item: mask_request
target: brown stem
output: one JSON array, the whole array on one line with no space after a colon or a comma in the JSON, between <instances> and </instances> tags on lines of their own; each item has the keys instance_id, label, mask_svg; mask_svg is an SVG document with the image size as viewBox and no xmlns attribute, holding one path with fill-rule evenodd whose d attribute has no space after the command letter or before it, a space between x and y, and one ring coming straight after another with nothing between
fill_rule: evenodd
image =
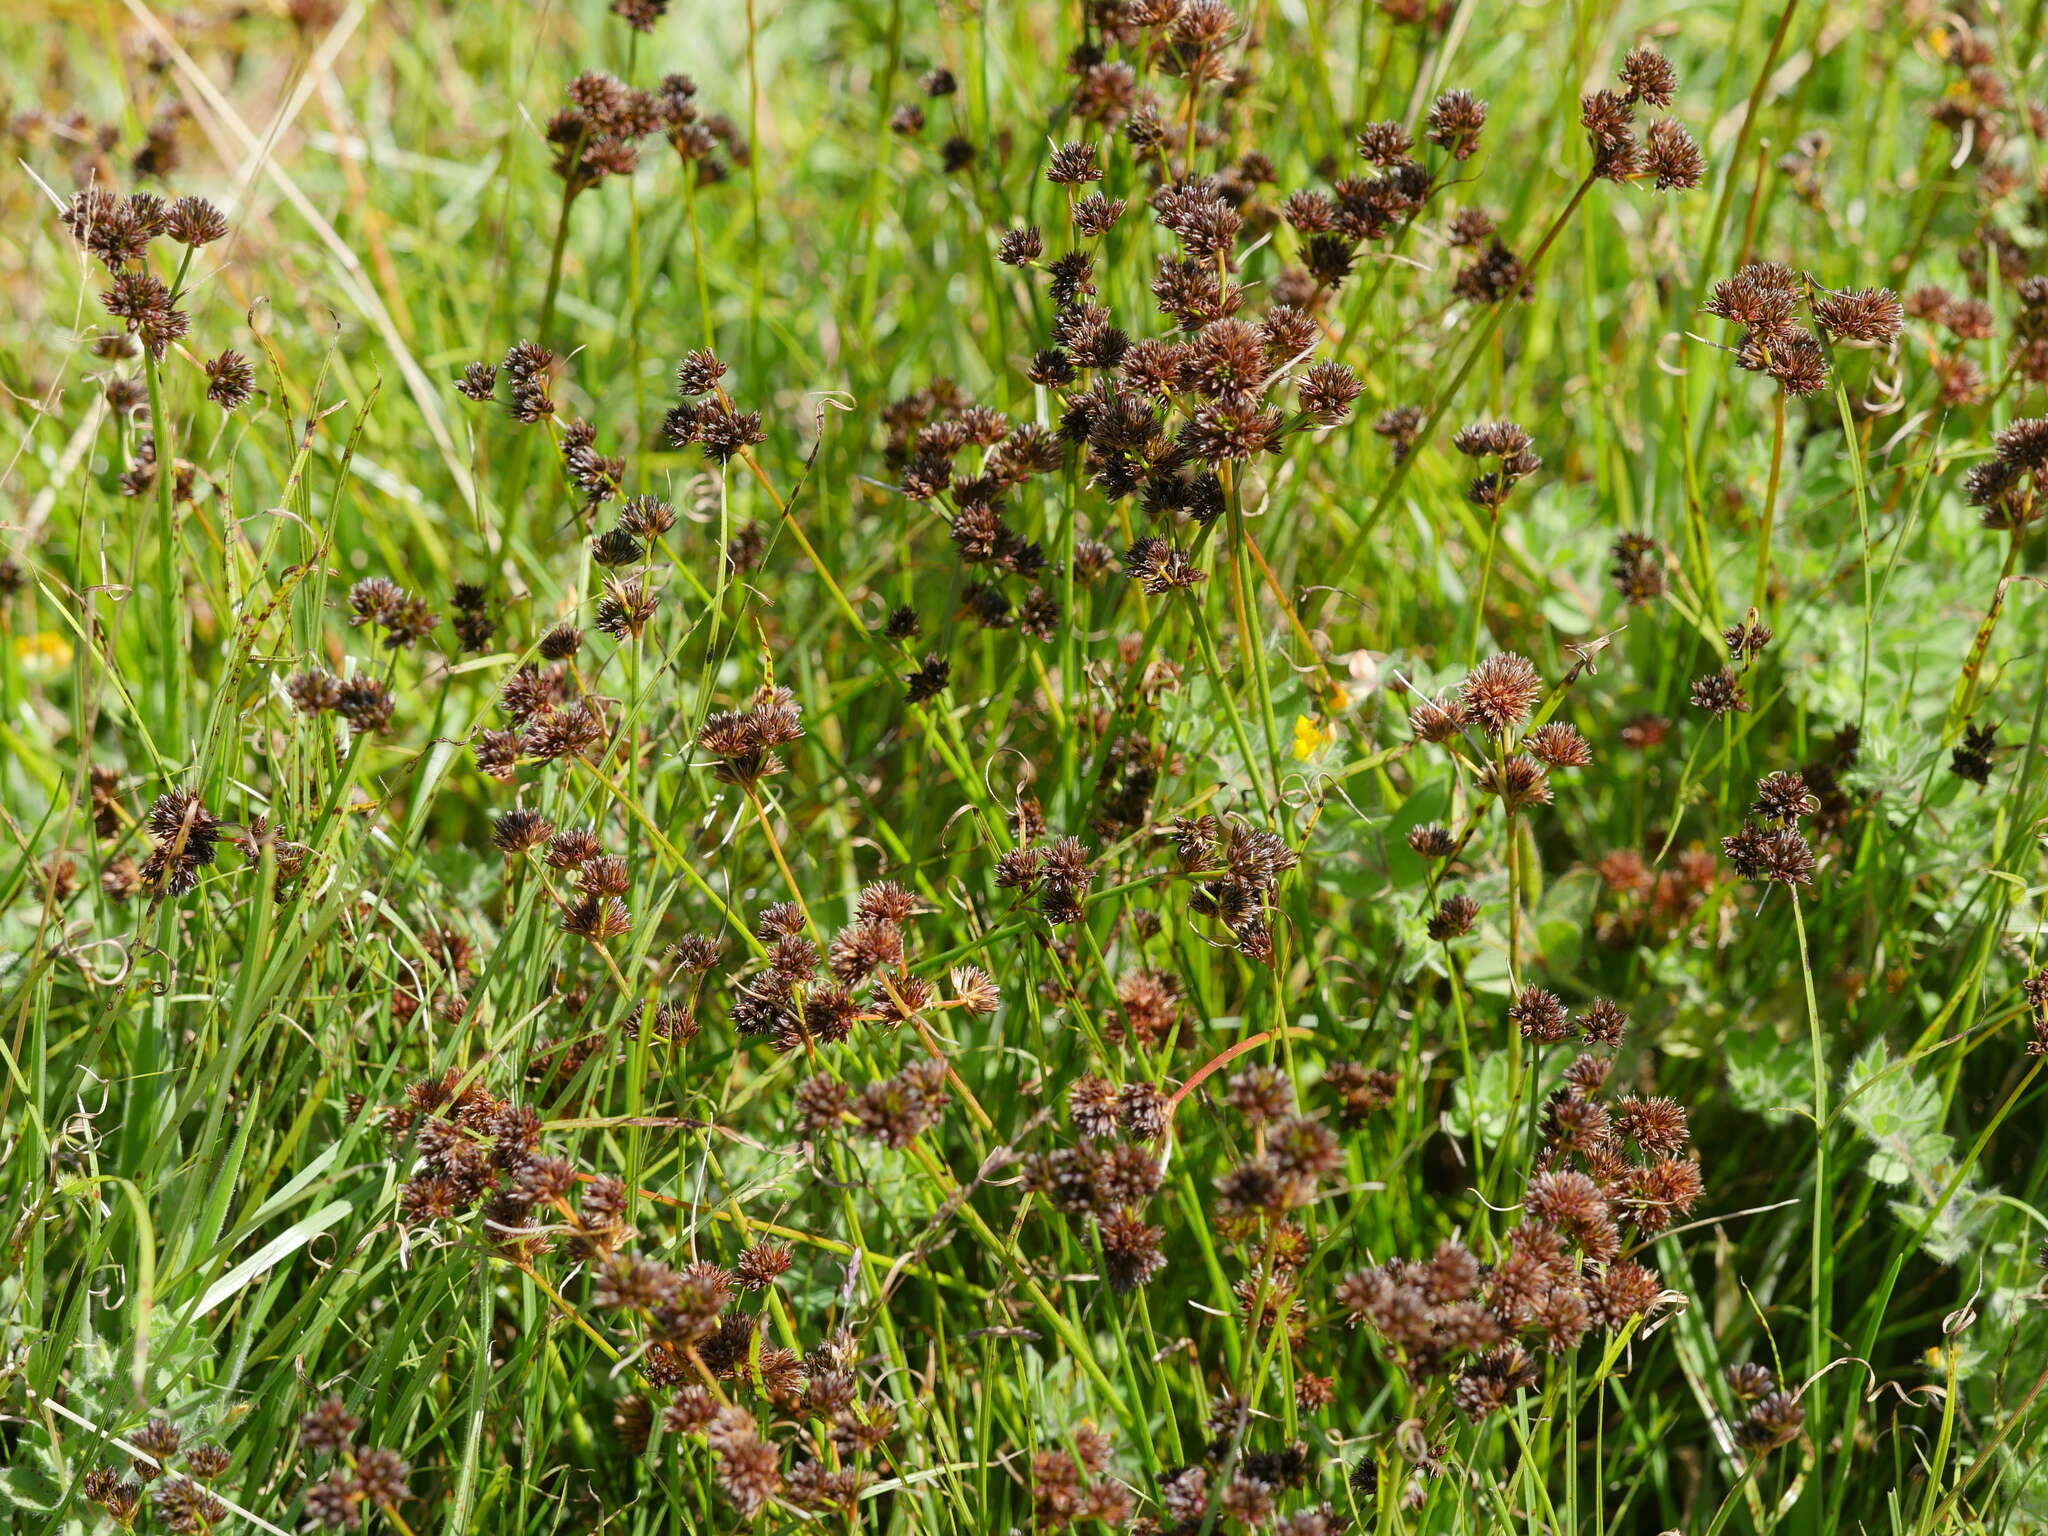
<instances>
[{"instance_id":1,"label":"brown stem","mask_svg":"<svg viewBox=\"0 0 2048 1536\"><path fill-rule=\"evenodd\" d=\"M1975 707L1984 659L2001 616L2005 595L2021 551L2023 528L2015 527L2011 532L2007 551L1990 606L1977 631L1962 670L1956 705L1951 711L1950 732L1968 720Z\"/></svg>"}]
</instances>

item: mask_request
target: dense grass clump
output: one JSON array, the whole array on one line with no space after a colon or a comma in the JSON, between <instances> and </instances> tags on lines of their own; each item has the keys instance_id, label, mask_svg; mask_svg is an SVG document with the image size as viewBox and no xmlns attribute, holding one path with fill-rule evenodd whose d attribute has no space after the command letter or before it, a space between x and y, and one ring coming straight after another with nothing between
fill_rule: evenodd
<instances>
[{"instance_id":1,"label":"dense grass clump","mask_svg":"<svg viewBox=\"0 0 2048 1536\"><path fill-rule=\"evenodd\" d=\"M2022 1532L2046 1525L2048 865L2048 104L2042 8L1217 0L364 3L167 9L129 0L0 17L6 96L0 632L0 1525L9 1531L842 1532Z\"/></svg>"}]
</instances>

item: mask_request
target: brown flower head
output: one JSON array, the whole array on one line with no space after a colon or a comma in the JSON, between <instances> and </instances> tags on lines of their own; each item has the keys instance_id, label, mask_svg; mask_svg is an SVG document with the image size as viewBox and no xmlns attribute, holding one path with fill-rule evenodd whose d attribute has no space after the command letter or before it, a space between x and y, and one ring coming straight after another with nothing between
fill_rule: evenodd
<instances>
[{"instance_id":1,"label":"brown flower head","mask_svg":"<svg viewBox=\"0 0 2048 1536\"><path fill-rule=\"evenodd\" d=\"M1505 652L1486 658L1468 675L1460 691L1465 716L1494 736L1504 735L1520 726L1543 696L1544 686L1535 665L1517 653Z\"/></svg>"}]
</instances>

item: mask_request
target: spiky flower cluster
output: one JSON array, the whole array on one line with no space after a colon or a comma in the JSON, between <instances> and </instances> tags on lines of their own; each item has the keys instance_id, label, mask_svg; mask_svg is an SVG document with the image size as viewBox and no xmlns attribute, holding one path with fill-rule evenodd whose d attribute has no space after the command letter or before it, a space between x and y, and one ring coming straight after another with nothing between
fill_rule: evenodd
<instances>
[{"instance_id":1,"label":"spiky flower cluster","mask_svg":"<svg viewBox=\"0 0 2048 1536\"><path fill-rule=\"evenodd\" d=\"M565 182L565 195L572 199L611 176L630 176L638 167L638 143L663 125L663 103L656 94L630 87L608 74L586 71L567 86L565 103L548 121L544 134L556 153L551 169Z\"/></svg>"},{"instance_id":2,"label":"spiky flower cluster","mask_svg":"<svg viewBox=\"0 0 2048 1536\"><path fill-rule=\"evenodd\" d=\"M490 615L488 594L482 585L468 582L457 582L451 597L453 613L452 626L462 651L472 653L484 651L498 628L496 622Z\"/></svg>"},{"instance_id":3,"label":"spiky flower cluster","mask_svg":"<svg viewBox=\"0 0 2048 1536\"><path fill-rule=\"evenodd\" d=\"M582 690L581 680L567 661L541 667L528 662L510 674L500 688L499 703L509 723L506 729L480 729L470 742L479 771L501 782L509 782L522 761L552 762L564 759L602 761L611 736L600 703Z\"/></svg>"},{"instance_id":4,"label":"spiky flower cluster","mask_svg":"<svg viewBox=\"0 0 2048 1536\"><path fill-rule=\"evenodd\" d=\"M455 388L472 402L485 403L493 400L501 372L508 382L508 412L515 421L530 425L552 417L557 409L551 391L559 362L552 351L536 342L523 340L510 346L500 364L469 362Z\"/></svg>"},{"instance_id":5,"label":"spiky flower cluster","mask_svg":"<svg viewBox=\"0 0 2048 1536\"><path fill-rule=\"evenodd\" d=\"M93 186L77 192L59 217L74 239L112 274L112 285L99 296L108 313L139 339L152 358L162 359L170 345L190 332L190 317L178 307L181 297L150 271L149 252L153 242L164 237L191 249L217 241L227 234L226 218L206 199L185 196L171 203L149 192L125 196Z\"/></svg>"},{"instance_id":6,"label":"spiky flower cluster","mask_svg":"<svg viewBox=\"0 0 2048 1536\"><path fill-rule=\"evenodd\" d=\"M1044 271L1053 305L1051 336L1026 369L1032 383L1057 393L1058 440L1008 438L1002 417L972 407L920 421L915 399L892 409L890 452L906 495L946 508L965 559L1001 562L1036 579L1040 562L1025 542L1004 535L1003 504L1017 498L1027 480L1061 464L1070 448L1091 485L1112 502L1130 500L1167 526L1134 542L1124 558L1127 574L1154 594L1192 586L1202 577L1176 527L1207 528L1226 511L1239 479L1260 459L1284 452L1293 436L1346 421L1362 387L1349 368L1336 361L1310 362L1323 333L1313 313L1350 264L1352 244L1383 233L1422 205L1430 178L1375 137L1367 153L1381 158L1374 176L1340 184L1338 196L1298 193L1282 210L1306 242L1307 267L1284 272L1263 315L1242 315L1247 294L1234 279L1238 249L1257 217L1271 218L1257 199L1273 170L1255 154L1217 176L1172 166L1141 124L1159 124L1141 110L1127 121L1126 137L1151 185L1151 219L1171 242L1152 270L1151 295L1171 326L1164 334L1133 336L1098 298L1097 241L1125 215L1125 201L1095 193L1070 198L1071 241L1065 254L1047 258L1047 240L1037 228L1012 229L999 244L1003 261ZM1103 178L1103 146L1082 138L1056 148L1047 162L1047 179L1071 190ZM1443 142L1468 147L1484 113L1475 103L1463 114L1443 109ZM969 444L987 450L975 474L956 477L950 461ZM1204 46L1204 57L1230 33L1227 27ZM1285 410L1283 391L1292 386L1295 410Z\"/></svg>"},{"instance_id":7,"label":"spiky flower cluster","mask_svg":"<svg viewBox=\"0 0 2048 1536\"><path fill-rule=\"evenodd\" d=\"M720 711L711 715L697 733L696 742L699 749L715 760L713 774L719 781L739 786L751 792L764 780L787 771L780 749L804 737L801 707L789 689L764 684L746 709Z\"/></svg>"},{"instance_id":8,"label":"spiky flower cluster","mask_svg":"<svg viewBox=\"0 0 2048 1536\"><path fill-rule=\"evenodd\" d=\"M744 456L767 439L760 411L738 412L722 383L728 371L727 365L707 348L689 352L677 369L678 403L670 408L663 420L663 434L670 445L680 449L696 443L713 463L723 465L736 456Z\"/></svg>"},{"instance_id":9,"label":"spiky flower cluster","mask_svg":"<svg viewBox=\"0 0 2048 1536\"><path fill-rule=\"evenodd\" d=\"M1787 268L1771 262L1755 262L1741 268L1733 277L1717 283L1705 308L1709 313L1743 327L1744 335L1734 351L1739 367L1771 376L1786 396L1808 396L1826 387L1830 376L1828 354L1815 332L1796 318L1803 302L1814 325L1835 345L1889 346L1903 327L1904 311L1898 296L1882 288L1833 293L1804 281Z\"/></svg>"},{"instance_id":10,"label":"spiky flower cluster","mask_svg":"<svg viewBox=\"0 0 2048 1536\"><path fill-rule=\"evenodd\" d=\"M1495 460L1495 467L1478 474L1465 491L1467 500L1497 516L1509 494L1520 481L1540 469L1543 461L1532 450L1532 440L1527 432L1514 422L1494 421L1467 425L1453 437L1453 446L1462 454L1476 460Z\"/></svg>"},{"instance_id":11,"label":"spiky flower cluster","mask_svg":"<svg viewBox=\"0 0 2048 1536\"><path fill-rule=\"evenodd\" d=\"M1334 1134L1318 1119L1297 1112L1292 1085L1284 1073L1272 1066L1255 1066L1232 1075L1223 1098L1255 1132L1254 1149L1217 1180L1219 1225L1226 1234L1243 1240L1260 1231L1279 1232L1282 1240L1272 1244L1278 1283L1289 1289L1302 1255L1285 1223L1287 1216L1311 1204L1323 1194L1322 1179L1342 1163L1341 1149Z\"/></svg>"},{"instance_id":12,"label":"spiky flower cluster","mask_svg":"<svg viewBox=\"0 0 2048 1536\"><path fill-rule=\"evenodd\" d=\"M1441 155L1421 154L1408 129L1393 121L1370 122L1356 135L1356 150L1369 167L1364 173L1338 178L1327 191L1307 188L1287 196L1279 211L1295 234L1299 266L1288 272L1289 298L1313 312L1350 277L1364 245L1392 240L1414 223L1462 163L1477 152L1488 113L1487 104L1463 89L1437 96L1428 113L1426 139ZM1498 241L1457 279L1459 295L1490 302L1520 289L1521 265Z\"/></svg>"},{"instance_id":13,"label":"spiky flower cluster","mask_svg":"<svg viewBox=\"0 0 2048 1536\"><path fill-rule=\"evenodd\" d=\"M1035 477L1059 468L1066 456L1055 434L1040 426L1014 423L1006 414L968 399L950 380L938 379L884 408L885 456L904 496L934 509L945 521L957 558L976 578L963 591L962 607L983 629L1015 628L1032 639L1051 641L1063 615L1054 579L1062 570L1038 542L1019 534L1011 519L1011 503ZM943 684L943 657L926 658L926 676L907 679L912 703L933 696ZM1101 574L1109 562L1109 551L1077 549L1075 575L1083 582ZM914 611L896 621L894 639L911 639L918 628ZM1027 589L1013 598L1009 578ZM972 455L972 465L960 464L962 454Z\"/></svg>"},{"instance_id":14,"label":"spiky flower cluster","mask_svg":"<svg viewBox=\"0 0 2048 1536\"><path fill-rule=\"evenodd\" d=\"M1097 877L1091 853L1081 839L1070 835L1051 838L1040 843L1028 841L998 857L994 879L998 888L1017 891L1021 899L1035 895L1040 913L1051 923L1062 926L1080 921L1084 914L1084 899Z\"/></svg>"},{"instance_id":15,"label":"spiky flower cluster","mask_svg":"<svg viewBox=\"0 0 2048 1536\"><path fill-rule=\"evenodd\" d=\"M535 835L539 828L509 825L514 812L499 821L493 839L502 850L542 848L542 859L548 869L573 881L573 895L554 897L560 910L561 931L600 945L631 931L633 918L625 899L631 884L631 868L623 857L606 853L594 830L570 829L550 833L542 845Z\"/></svg>"},{"instance_id":16,"label":"spiky flower cluster","mask_svg":"<svg viewBox=\"0 0 2048 1536\"><path fill-rule=\"evenodd\" d=\"M1951 750L1949 770L1953 775L1982 787L1988 784L1995 765L1997 727L1995 723L1970 723L1965 725L1961 741Z\"/></svg>"},{"instance_id":17,"label":"spiky flower cluster","mask_svg":"<svg viewBox=\"0 0 2048 1536\"><path fill-rule=\"evenodd\" d=\"M2012 189L2015 167L2001 161L2009 145L2035 136L2043 121L2040 105L2023 97L2016 99L2002 67L1998 44L1964 22L1943 30L1937 52L1952 72L1947 85L1927 107L1928 118L1954 135L1953 164L1980 166L1980 185L1988 192Z\"/></svg>"},{"instance_id":18,"label":"spiky flower cluster","mask_svg":"<svg viewBox=\"0 0 2048 1536\"><path fill-rule=\"evenodd\" d=\"M1108 1439L1093 1424L1083 1423L1073 1434L1074 1451L1051 1449L1034 1454L1029 1470L1034 1522L1039 1530L1062 1530L1097 1520L1111 1528L1121 1527L1131 1514L1133 1499L1128 1489L1114 1478L1104 1476L1112 1447Z\"/></svg>"},{"instance_id":19,"label":"spiky flower cluster","mask_svg":"<svg viewBox=\"0 0 2048 1536\"><path fill-rule=\"evenodd\" d=\"M1530 726L1531 716L1545 696L1545 685L1534 664L1514 652L1491 655L1473 669L1456 694L1429 698L1410 694L1410 723L1419 739L1438 744L1462 743L1478 761L1474 780L1482 793L1498 798L1507 812L1550 803L1553 794L1548 774L1553 770L1588 766L1592 761L1591 748L1576 727L1564 722L1546 721Z\"/></svg>"},{"instance_id":20,"label":"spiky flower cluster","mask_svg":"<svg viewBox=\"0 0 2048 1536\"><path fill-rule=\"evenodd\" d=\"M728 180L731 165L746 166L751 158L751 147L737 123L725 112L703 113L696 102L697 85L689 75L674 73L665 75L655 91L660 104L664 136L701 188ZM629 5L641 0L625 0Z\"/></svg>"},{"instance_id":21,"label":"spiky flower cluster","mask_svg":"<svg viewBox=\"0 0 2048 1536\"><path fill-rule=\"evenodd\" d=\"M187 1448L178 1467L172 1465L184 1440L183 1432L167 1418L153 1417L125 1438L133 1453L129 1459L130 1478L113 1467L97 1467L85 1473L80 1490L88 1501L102 1508L120 1529L131 1529L141 1514L144 1486L152 1484L151 1502L162 1528L179 1536L200 1536L229 1520L230 1509L207 1488L227 1471L233 1459L221 1445L208 1441Z\"/></svg>"},{"instance_id":22,"label":"spiky flower cluster","mask_svg":"<svg viewBox=\"0 0 2048 1536\"><path fill-rule=\"evenodd\" d=\"M1158 1091L1139 1081L1117 1086L1088 1074L1076 1080L1069 1090L1069 1118L1082 1139L1076 1144L1033 1155L1025 1164L1025 1188L1058 1212L1091 1221L1104 1275L1113 1289L1126 1293L1149 1282L1164 1264L1163 1229L1145 1222L1142 1208L1159 1188L1164 1173L1158 1158L1147 1146L1165 1130L1165 1101Z\"/></svg>"},{"instance_id":23,"label":"spiky flower cluster","mask_svg":"<svg viewBox=\"0 0 2048 1536\"><path fill-rule=\"evenodd\" d=\"M1740 831L1723 839L1723 851L1739 878L1789 886L1811 885L1815 865L1814 854L1797 823L1818 813L1821 804L1800 773L1779 771L1759 781L1758 797Z\"/></svg>"},{"instance_id":24,"label":"spiky flower cluster","mask_svg":"<svg viewBox=\"0 0 2048 1536\"><path fill-rule=\"evenodd\" d=\"M355 1439L361 1423L338 1398L328 1398L303 1417L300 1424L300 1446L308 1455L332 1460L331 1470L303 1490L304 1524L315 1529L352 1530L362 1527L366 1509L394 1510L414 1495L407 1481L412 1468L402 1456L386 1448L359 1446Z\"/></svg>"},{"instance_id":25,"label":"spiky flower cluster","mask_svg":"<svg viewBox=\"0 0 2048 1536\"><path fill-rule=\"evenodd\" d=\"M453 1221L473 1213L481 1238L514 1263L529 1269L558 1247L588 1274L589 1312L630 1335L635 1373L648 1391L667 1399L658 1412L667 1431L705 1445L722 1495L744 1516L778 1495L809 1511L849 1510L871 1477L861 1468L825 1463L826 1445L837 1462L877 1452L894 1430L889 1408L862 1397L850 1337L834 1336L804 1356L763 1340L764 1313L739 1310L737 1297L770 1292L795 1261L790 1247L772 1240L752 1241L729 1267L702 1258L679 1267L637 1251L629 1211L633 1193L610 1174L590 1174L543 1146L539 1114L489 1093L472 1075L453 1070L409 1087L406 1104L385 1114L384 1130L418 1162L400 1192L400 1214L409 1225ZM357 1421L336 1401L309 1415L304 1440L309 1450L338 1452L348 1465L308 1491L308 1514L320 1523L353 1525L352 1510L360 1502L392 1503L405 1496L403 1463L350 1452ZM777 1412L826 1425L827 1435L790 1465L738 1396L759 1396ZM613 1418L632 1449L644 1450L657 1407L637 1392L618 1401ZM877 1105L915 1077L928 1098L938 1093L928 1063L893 1078L856 1111L887 1116ZM692 940L673 951L678 970L707 970L708 945Z\"/></svg>"},{"instance_id":26,"label":"spiky flower cluster","mask_svg":"<svg viewBox=\"0 0 2048 1536\"><path fill-rule=\"evenodd\" d=\"M194 790L177 790L162 795L152 804L144 823L153 848L140 869L141 884L157 898L182 896L197 884L200 872L215 862L221 836L220 825Z\"/></svg>"},{"instance_id":27,"label":"spiky flower cluster","mask_svg":"<svg viewBox=\"0 0 2048 1536\"><path fill-rule=\"evenodd\" d=\"M1654 537L1645 533L1623 533L1612 546L1613 563L1610 574L1615 590L1632 605L1645 606L1662 598L1668 589L1668 577L1661 547Z\"/></svg>"},{"instance_id":28,"label":"spiky flower cluster","mask_svg":"<svg viewBox=\"0 0 2048 1536\"><path fill-rule=\"evenodd\" d=\"M767 953L757 972L739 982L730 1010L734 1028L741 1037L766 1039L780 1052L814 1054L819 1047L846 1041L858 1023L899 1025L935 1010L961 1006L958 1000L941 1000L932 983L911 973L906 950L906 927L921 906L909 891L894 882L878 882L861 889L851 922L839 929L823 952L808 934L806 915L793 903L779 903L760 912L754 928ZM855 989L868 987L864 999Z\"/></svg>"},{"instance_id":29,"label":"spiky flower cluster","mask_svg":"<svg viewBox=\"0 0 2048 1536\"><path fill-rule=\"evenodd\" d=\"M1201 876L1187 908L1194 915L1215 918L1228 929L1237 951L1258 963L1271 965L1274 954L1270 908L1280 877L1300 864L1300 855L1277 834L1209 814L1177 817L1170 832L1181 869Z\"/></svg>"},{"instance_id":30,"label":"spiky flower cluster","mask_svg":"<svg viewBox=\"0 0 2048 1536\"><path fill-rule=\"evenodd\" d=\"M407 591L388 578L374 577L358 581L348 590L347 599L351 627L376 626L384 631L383 648L393 650L408 648L431 633L440 624L440 617L423 598Z\"/></svg>"},{"instance_id":31,"label":"spiky flower cluster","mask_svg":"<svg viewBox=\"0 0 2048 1536\"><path fill-rule=\"evenodd\" d=\"M2043 477L2048 468L2048 417L2017 420L1994 436L1992 456L1971 469L1965 479L1969 503L1980 510L1980 520L1985 528L2017 536L2043 515Z\"/></svg>"},{"instance_id":32,"label":"spiky flower cluster","mask_svg":"<svg viewBox=\"0 0 2048 1536\"><path fill-rule=\"evenodd\" d=\"M1731 1395L1746 1408L1743 1418L1732 1426L1731 1436L1737 1445L1759 1456L1793 1442L1804 1427L1805 1413L1796 1396L1779 1389L1770 1368L1753 1363L1731 1365L1725 1376Z\"/></svg>"},{"instance_id":33,"label":"spiky flower cluster","mask_svg":"<svg viewBox=\"0 0 2048 1536\"><path fill-rule=\"evenodd\" d=\"M159 239L184 247L177 270L181 275L194 250L224 239L229 229L224 215L203 197L185 196L171 201L151 193L118 194L100 186L88 186L75 193L58 217L75 241L109 271L112 284L99 295L104 309L123 329L94 340L94 354L112 360L147 352L151 371L191 332L190 316L181 306L186 293L168 284L152 270L151 249ZM229 348L209 360L197 360L207 380L206 397L226 411L240 408L254 393L254 370L243 355ZM129 461L117 481L124 496L140 496L159 488L158 445L153 431L126 435ZM101 387L111 409L120 417L140 413L153 397L142 379L110 371ZM191 501L197 477L196 466L181 460L170 465L170 497L176 502Z\"/></svg>"},{"instance_id":34,"label":"spiky flower cluster","mask_svg":"<svg viewBox=\"0 0 2048 1536\"><path fill-rule=\"evenodd\" d=\"M1643 140L1633 131L1637 107L1667 108L1675 98L1678 78L1668 61L1646 45L1630 50L1619 70L1622 91L1602 88L1581 98L1581 119L1593 156L1593 177L1616 182L1651 181L1657 191L1697 189L1705 176L1705 157L1688 131L1673 118L1659 118L1651 122Z\"/></svg>"},{"instance_id":35,"label":"spiky flower cluster","mask_svg":"<svg viewBox=\"0 0 2048 1536\"><path fill-rule=\"evenodd\" d=\"M1160 1482L1160 1507L1173 1523L1162 1528L1180 1536L1197 1536L1203 1526L1267 1530L1278 1536L1338 1536L1351 1526L1327 1501L1282 1516L1277 1512L1281 1498L1308 1485L1316 1468L1306 1445L1298 1440L1273 1449L1252 1449L1243 1444L1251 1420L1246 1401L1227 1391L1213 1403L1204 1426L1208 1433L1199 1462L1165 1473ZM1303 1387L1322 1379L1303 1377Z\"/></svg>"},{"instance_id":36,"label":"spiky flower cluster","mask_svg":"<svg viewBox=\"0 0 2048 1536\"><path fill-rule=\"evenodd\" d=\"M1546 1106L1543 1147L1523 1195L1523 1222L1507 1234L1486 1266L1463 1243L1447 1239L1427 1261L1396 1260L1346 1276L1335 1297L1354 1322L1368 1322L1415 1388L1438 1387L1465 1417L1481 1421L1542 1381L1539 1354L1568 1355L1594 1330L1619 1331L1655 1307L1663 1290L1656 1274L1629 1256L1635 1242L1664 1231L1692 1208L1702 1191L1697 1161L1688 1156L1685 1112L1671 1099L1604 1098L1608 1062L1582 1055ZM1610 1045L1620 1038L1621 1016L1610 1004L1595 1004L1581 1025L1589 1039Z\"/></svg>"}]
</instances>

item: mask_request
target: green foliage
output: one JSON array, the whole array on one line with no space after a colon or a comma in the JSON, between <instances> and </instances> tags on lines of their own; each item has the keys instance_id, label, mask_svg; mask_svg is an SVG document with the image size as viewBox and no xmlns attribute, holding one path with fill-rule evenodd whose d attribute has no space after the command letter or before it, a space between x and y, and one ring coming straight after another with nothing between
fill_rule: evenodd
<instances>
[{"instance_id":1,"label":"green foliage","mask_svg":"<svg viewBox=\"0 0 2048 1536\"><path fill-rule=\"evenodd\" d=\"M1204 40L1202 5L473 3L160 7L7 9L0 339L0 1393L0 1529L84 1536L155 1421L185 1434L133 1528L411 1532L1330 1532L2016 1532L2048 1526L2042 1012L2048 801L2042 464L2023 424L2048 412L2043 5L1900 13L1720 0L1682 8L1245 0ZM80 188L212 199L228 235L104 261L56 216ZM1746 260L1784 263L1793 333L1716 313ZM1911 299L1899 331L1859 346L1827 295L1882 286ZM517 811L589 833L616 865L506 844ZM1796 770L1812 796L1757 854L1759 781ZM1098 327L1197 359L1146 387ZM1151 591L1123 575L1156 537L1200 579ZM1423 729L1434 698L1494 706L1497 728ZM994 489L975 480L1042 427L1054 451ZM1057 302L1052 263L1081 250L1095 314ZM1503 652L1528 659L1527 697L1466 685ZM183 1479L201 1440L226 1449L212 1510ZM1220 273L1249 341L1182 296ZM1616 106L1643 42L1678 75ZM249 398L207 397L230 347L252 367ZM1047 177L1073 140L1093 145L1101 182ZM1071 217L1091 192L1129 205L1099 238ZM119 294L150 272L191 329ZM678 363L705 347L727 370L679 397ZM1656 166L1586 132L1619 111ZM331 1401L357 1425L334 1447L301 1426ZM1458 89L1487 103L1476 145L1455 129ZM1492 786L1550 764L1512 816ZM470 363L500 368L486 402L456 390ZM1031 225L1044 254L1000 260L1004 233ZM1087 391L1121 377L1124 433ZM1825 381L1786 378L1816 336ZM556 356L515 381L516 342Z\"/></svg>"}]
</instances>

